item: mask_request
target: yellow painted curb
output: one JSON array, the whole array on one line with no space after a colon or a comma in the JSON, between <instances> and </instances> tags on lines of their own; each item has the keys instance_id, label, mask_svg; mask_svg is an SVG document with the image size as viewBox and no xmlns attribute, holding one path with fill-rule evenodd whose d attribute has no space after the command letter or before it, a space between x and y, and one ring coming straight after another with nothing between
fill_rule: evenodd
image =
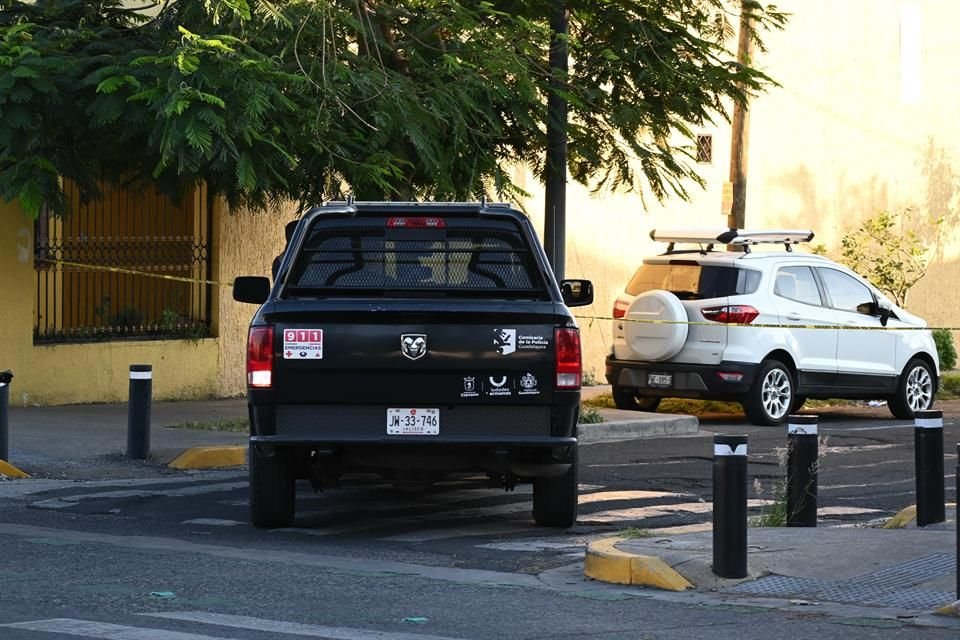
<instances>
[{"instance_id":1,"label":"yellow painted curb","mask_svg":"<svg viewBox=\"0 0 960 640\"><path fill-rule=\"evenodd\" d=\"M168 467L178 469L201 469L236 466L246 464L247 447L239 446L209 446L207 447L194 447L186 450L168 464Z\"/></svg>"},{"instance_id":2,"label":"yellow painted curb","mask_svg":"<svg viewBox=\"0 0 960 640\"><path fill-rule=\"evenodd\" d=\"M917 509L916 505L912 505L903 509L888 520L884 524L882 528L887 529L898 529L905 528L908 524L916 519L917 513Z\"/></svg>"},{"instance_id":3,"label":"yellow painted curb","mask_svg":"<svg viewBox=\"0 0 960 640\"><path fill-rule=\"evenodd\" d=\"M956 602L943 606L935 610L934 614L940 615L957 617L960 616L960 601L956 601Z\"/></svg>"},{"instance_id":4,"label":"yellow painted curb","mask_svg":"<svg viewBox=\"0 0 960 640\"><path fill-rule=\"evenodd\" d=\"M29 475L21 470L0 459L0 474L12 478L29 478Z\"/></svg>"},{"instance_id":5,"label":"yellow painted curb","mask_svg":"<svg viewBox=\"0 0 960 640\"><path fill-rule=\"evenodd\" d=\"M584 570L586 577L609 583L647 586L664 590L681 591L694 586L662 560L658 557L629 554L616 549L615 545L626 538L614 537L596 541L587 546Z\"/></svg>"}]
</instances>

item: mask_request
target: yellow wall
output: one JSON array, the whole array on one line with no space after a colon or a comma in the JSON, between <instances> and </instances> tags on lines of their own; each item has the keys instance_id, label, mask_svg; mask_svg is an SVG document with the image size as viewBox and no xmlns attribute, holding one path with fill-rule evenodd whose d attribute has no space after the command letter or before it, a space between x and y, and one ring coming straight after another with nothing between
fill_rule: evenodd
<instances>
[{"instance_id":1,"label":"yellow wall","mask_svg":"<svg viewBox=\"0 0 960 640\"><path fill-rule=\"evenodd\" d=\"M156 400L208 397L217 393L219 339L207 339L192 343L188 341L120 341L100 343L33 346L33 302L36 294L33 264L33 221L24 217L16 203L0 203L0 358L0 369L12 369L15 375L11 390L11 403L20 405L107 402L121 402L127 399L130 364L152 364L154 369L153 396Z\"/></svg>"}]
</instances>

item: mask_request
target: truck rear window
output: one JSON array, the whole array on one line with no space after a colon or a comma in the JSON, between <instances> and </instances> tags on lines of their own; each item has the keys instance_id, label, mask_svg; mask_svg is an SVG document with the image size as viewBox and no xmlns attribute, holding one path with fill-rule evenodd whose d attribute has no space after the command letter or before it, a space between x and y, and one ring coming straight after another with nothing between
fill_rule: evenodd
<instances>
[{"instance_id":1,"label":"truck rear window","mask_svg":"<svg viewBox=\"0 0 960 640\"><path fill-rule=\"evenodd\" d=\"M682 300L696 300L747 294L757 290L761 277L761 272L729 266L703 265L689 262L665 264L645 264L640 267L626 287L626 293L635 296L650 290L659 289L669 291Z\"/></svg>"},{"instance_id":2,"label":"truck rear window","mask_svg":"<svg viewBox=\"0 0 960 640\"><path fill-rule=\"evenodd\" d=\"M366 294L401 292L430 294L485 293L516 297L543 297L547 294L533 254L516 224L507 220L478 220L474 218L443 218L443 227L395 227L388 224L389 217L358 217L353 218L319 219L310 230L292 271L287 290L308 290L332 295L360 292Z\"/></svg>"}]
</instances>

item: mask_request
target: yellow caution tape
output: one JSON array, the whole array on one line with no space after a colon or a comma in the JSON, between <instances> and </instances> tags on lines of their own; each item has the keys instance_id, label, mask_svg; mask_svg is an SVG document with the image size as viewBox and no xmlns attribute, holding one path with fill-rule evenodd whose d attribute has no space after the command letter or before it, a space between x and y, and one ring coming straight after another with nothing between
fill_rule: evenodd
<instances>
[{"instance_id":1,"label":"yellow caution tape","mask_svg":"<svg viewBox=\"0 0 960 640\"><path fill-rule=\"evenodd\" d=\"M960 331L960 327L866 327L843 325L810 325L767 323L720 323L708 321L677 321L650 319L615 318L608 316L587 316L574 314L577 320L588 320L592 323L597 320L649 324L702 326L718 326L722 324L729 327L803 329L816 330L860 330L905 331L939 330ZM234 282L224 282L167 275L131 269L81 263L57 259L44 259L40 261L50 264L132 275L136 275L186 283L198 283L232 288Z\"/></svg>"},{"instance_id":2,"label":"yellow caution tape","mask_svg":"<svg viewBox=\"0 0 960 640\"><path fill-rule=\"evenodd\" d=\"M208 284L217 286L232 287L234 282L222 282L210 280L182 277L137 270L99 265L93 265L57 259L43 259L42 262L54 265L75 267L85 269L141 276L179 282Z\"/></svg>"},{"instance_id":3,"label":"yellow caution tape","mask_svg":"<svg viewBox=\"0 0 960 640\"><path fill-rule=\"evenodd\" d=\"M868 327L844 325L820 325L769 323L721 323L709 321L677 321L652 319L616 318L605 316L588 316L573 314L577 320L589 320L591 323L596 320L624 322L629 323L675 325L706 326L719 326L753 328L776 328L822 330L862 330L897 331L930 331L942 329L952 331L960 331L960 327L918 327L914 326L896 327L889 326L885 327Z\"/></svg>"}]
</instances>

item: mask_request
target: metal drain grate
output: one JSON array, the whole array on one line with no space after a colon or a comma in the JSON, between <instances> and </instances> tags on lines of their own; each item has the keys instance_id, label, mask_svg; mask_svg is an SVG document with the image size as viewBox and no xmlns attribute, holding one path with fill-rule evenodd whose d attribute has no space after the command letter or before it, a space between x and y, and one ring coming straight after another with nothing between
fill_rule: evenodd
<instances>
[{"instance_id":1,"label":"metal drain grate","mask_svg":"<svg viewBox=\"0 0 960 640\"><path fill-rule=\"evenodd\" d=\"M912 588L914 585L952 573L955 567L955 556L951 554L932 554L927 556L852 578L838 581L821 580L774 575L737 585L728 591L736 593L781 597L799 597L833 602L919 609L937 607L955 600L954 593Z\"/></svg>"}]
</instances>

